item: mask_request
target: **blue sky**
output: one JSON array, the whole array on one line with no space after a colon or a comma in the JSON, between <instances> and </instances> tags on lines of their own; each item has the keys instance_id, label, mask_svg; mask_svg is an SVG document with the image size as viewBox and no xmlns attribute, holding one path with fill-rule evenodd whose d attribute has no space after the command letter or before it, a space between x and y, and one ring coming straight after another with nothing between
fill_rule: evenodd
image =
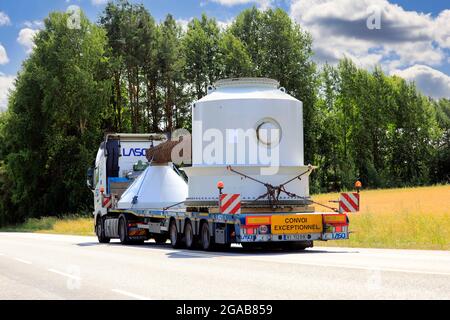
<instances>
[{"instance_id":1,"label":"blue sky","mask_svg":"<svg viewBox=\"0 0 450 320\"><path fill-rule=\"evenodd\" d=\"M287 11L292 18L313 35L314 40L315 60L320 64L326 62L335 63L344 56L350 57L360 66L370 68L379 63L388 74L396 74L415 82L423 92L434 97L450 97L450 1L445 0L424 1L420 0L269 0L144 0L131 2L142 2L157 21L161 20L170 12L182 24L194 17L198 17L203 12L224 24L230 23L241 10L255 5L260 8L279 7ZM6 95L22 63L32 49L32 37L42 26L42 20L52 11L66 11L69 5L78 5L93 22L97 20L105 5L106 0L0 0L0 109L5 107ZM367 29L366 22L369 17L376 18L375 14L379 14L380 27L372 30Z\"/></svg>"}]
</instances>

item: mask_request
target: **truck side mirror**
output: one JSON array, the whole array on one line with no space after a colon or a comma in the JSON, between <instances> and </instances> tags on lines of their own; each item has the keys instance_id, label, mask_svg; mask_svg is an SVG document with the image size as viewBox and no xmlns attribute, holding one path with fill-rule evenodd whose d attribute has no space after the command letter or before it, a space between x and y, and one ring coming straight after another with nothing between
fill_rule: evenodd
<instances>
[{"instance_id":1,"label":"truck side mirror","mask_svg":"<svg viewBox=\"0 0 450 320\"><path fill-rule=\"evenodd\" d=\"M94 169L92 167L87 170L87 185L89 189L94 190Z\"/></svg>"}]
</instances>

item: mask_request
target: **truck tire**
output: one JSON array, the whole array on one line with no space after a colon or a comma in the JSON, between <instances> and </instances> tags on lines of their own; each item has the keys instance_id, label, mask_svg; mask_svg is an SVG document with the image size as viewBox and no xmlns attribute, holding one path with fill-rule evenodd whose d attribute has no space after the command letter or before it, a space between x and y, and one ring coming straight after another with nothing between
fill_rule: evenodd
<instances>
[{"instance_id":1,"label":"truck tire","mask_svg":"<svg viewBox=\"0 0 450 320\"><path fill-rule=\"evenodd\" d=\"M119 238L122 245L130 244L130 240L128 234L127 221L126 216L122 214L119 218L118 228Z\"/></svg>"},{"instance_id":2,"label":"truck tire","mask_svg":"<svg viewBox=\"0 0 450 320\"><path fill-rule=\"evenodd\" d=\"M187 221L185 225L184 237L187 250L188 249L194 249L195 245L194 246L195 241L194 236L192 225L190 221Z\"/></svg>"},{"instance_id":3,"label":"truck tire","mask_svg":"<svg viewBox=\"0 0 450 320\"><path fill-rule=\"evenodd\" d=\"M211 239L211 235L209 227L209 224L206 222L204 222L201 227L200 239L200 243L203 250L207 251L212 250L213 246L213 243Z\"/></svg>"},{"instance_id":4,"label":"truck tire","mask_svg":"<svg viewBox=\"0 0 450 320\"><path fill-rule=\"evenodd\" d=\"M105 236L104 223L104 219L100 217L100 218L97 219L96 228L96 234L98 238L99 243L103 244L108 243L109 243L111 239Z\"/></svg>"},{"instance_id":5,"label":"truck tire","mask_svg":"<svg viewBox=\"0 0 450 320\"><path fill-rule=\"evenodd\" d=\"M174 220L173 219L170 223L169 230L170 242L171 240L172 247L176 249L181 248L182 244L181 242L181 238L176 225L176 221Z\"/></svg>"}]
</instances>

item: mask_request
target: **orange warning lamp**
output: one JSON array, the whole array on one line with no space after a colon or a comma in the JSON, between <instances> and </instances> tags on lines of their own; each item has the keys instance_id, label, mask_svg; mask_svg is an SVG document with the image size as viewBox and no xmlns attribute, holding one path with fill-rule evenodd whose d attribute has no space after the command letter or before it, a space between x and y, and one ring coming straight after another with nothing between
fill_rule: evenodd
<instances>
[{"instance_id":1,"label":"orange warning lamp","mask_svg":"<svg viewBox=\"0 0 450 320\"><path fill-rule=\"evenodd\" d=\"M359 192L359 190L362 186L362 184L358 179L355 183L355 185L354 185L358 192Z\"/></svg>"},{"instance_id":2,"label":"orange warning lamp","mask_svg":"<svg viewBox=\"0 0 450 320\"><path fill-rule=\"evenodd\" d=\"M217 188L221 191L224 187L224 183L221 181L220 180L217 184Z\"/></svg>"},{"instance_id":3,"label":"orange warning lamp","mask_svg":"<svg viewBox=\"0 0 450 320\"><path fill-rule=\"evenodd\" d=\"M101 186L100 189L100 193L102 193L103 194L105 190L103 186Z\"/></svg>"}]
</instances>

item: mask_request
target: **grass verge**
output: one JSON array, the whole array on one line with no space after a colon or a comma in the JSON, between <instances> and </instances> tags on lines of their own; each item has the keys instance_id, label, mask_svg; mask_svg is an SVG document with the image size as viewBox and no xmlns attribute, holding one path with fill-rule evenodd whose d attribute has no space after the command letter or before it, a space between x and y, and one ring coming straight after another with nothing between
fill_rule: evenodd
<instances>
[{"instance_id":1,"label":"grass verge","mask_svg":"<svg viewBox=\"0 0 450 320\"><path fill-rule=\"evenodd\" d=\"M3 232L32 232L54 234L81 235L94 235L93 226L93 219L85 216L68 216L60 218L53 217L31 218L24 223L16 226L8 226L0 229Z\"/></svg>"}]
</instances>

